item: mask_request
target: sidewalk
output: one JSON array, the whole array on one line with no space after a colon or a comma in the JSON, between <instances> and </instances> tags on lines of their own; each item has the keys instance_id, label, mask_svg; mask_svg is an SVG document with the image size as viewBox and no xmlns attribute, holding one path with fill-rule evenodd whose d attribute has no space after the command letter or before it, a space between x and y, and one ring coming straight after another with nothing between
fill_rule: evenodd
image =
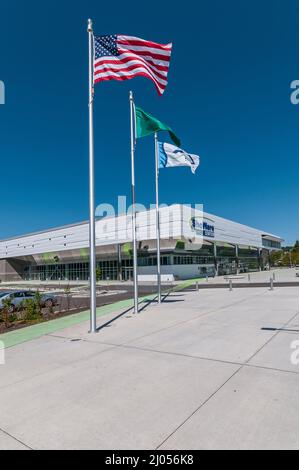
<instances>
[{"instance_id":1,"label":"sidewalk","mask_svg":"<svg viewBox=\"0 0 299 470\"><path fill-rule=\"evenodd\" d=\"M295 411L299 405L299 366L291 363L292 342L299 339L299 294L297 289L287 287L270 291L264 288L225 290L205 290L198 292L176 292L171 294L160 307L154 303L146 304L138 316L122 307L99 318L100 331L95 335L88 334L88 322L73 324L24 343L6 349L6 365L0 367L0 448L67 449L158 449L278 448L298 449L299 417Z\"/></svg>"},{"instance_id":2,"label":"sidewalk","mask_svg":"<svg viewBox=\"0 0 299 470\"><path fill-rule=\"evenodd\" d=\"M299 269L293 268L273 268L269 271L262 271L258 272L242 273L234 275L218 276L213 278L209 278L208 281L209 284L213 284L228 283L231 278L234 284L243 283L258 282L262 283L269 282L271 277L275 277L274 278L276 282L299 282L299 277L296 277L296 273L299 272ZM204 278L204 284L206 284L206 280Z\"/></svg>"}]
</instances>

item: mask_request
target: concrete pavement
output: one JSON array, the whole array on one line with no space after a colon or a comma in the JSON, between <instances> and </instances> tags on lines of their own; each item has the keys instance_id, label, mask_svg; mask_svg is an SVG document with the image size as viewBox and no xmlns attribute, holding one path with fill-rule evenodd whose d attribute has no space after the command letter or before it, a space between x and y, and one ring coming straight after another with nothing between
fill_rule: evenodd
<instances>
[{"instance_id":1,"label":"concrete pavement","mask_svg":"<svg viewBox=\"0 0 299 470\"><path fill-rule=\"evenodd\" d=\"M101 328L96 335L87 334L88 322L69 325L65 328L6 349L6 366L0 366L0 448L67 449L265 449L299 449L299 366L291 363L292 342L299 339L299 289L284 287L271 291L266 288L236 289L232 292L225 290L202 290L198 292L176 292L167 297L163 305L145 304L142 313L136 316L129 311L120 316L122 310L110 313L98 320Z\"/></svg>"},{"instance_id":2,"label":"concrete pavement","mask_svg":"<svg viewBox=\"0 0 299 470\"><path fill-rule=\"evenodd\" d=\"M208 278L208 284L228 284L230 278L235 286L235 284L252 283L269 283L272 276L274 279L274 284L279 282L286 283L295 283L299 281L299 277L296 277L296 273L299 273L299 268L271 268L271 270L259 271L258 272L242 273L235 275L217 276L213 278ZM206 284L205 279L203 279L205 285Z\"/></svg>"}]
</instances>

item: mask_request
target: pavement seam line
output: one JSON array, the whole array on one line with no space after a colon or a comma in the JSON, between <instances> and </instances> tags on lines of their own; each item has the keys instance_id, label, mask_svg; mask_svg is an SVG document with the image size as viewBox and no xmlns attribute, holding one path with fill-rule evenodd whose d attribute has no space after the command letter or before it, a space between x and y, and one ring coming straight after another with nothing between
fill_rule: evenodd
<instances>
[{"instance_id":1,"label":"pavement seam line","mask_svg":"<svg viewBox=\"0 0 299 470\"><path fill-rule=\"evenodd\" d=\"M164 350L145 348L128 344L115 343L100 341L94 342L84 338L80 338L80 341L95 344L105 345L120 348L126 348L139 350L147 352L152 352L171 355L206 361L214 362L222 364L234 365L239 366L243 366L262 369L294 374L299 374L299 372L283 369L255 364L250 364L246 362L237 362L215 358L209 357L200 356L196 356L189 354L181 353L170 351L162 351ZM50 334L46 336L62 339L71 340L69 337L53 335L54 334Z\"/></svg>"},{"instance_id":2,"label":"pavement seam line","mask_svg":"<svg viewBox=\"0 0 299 470\"><path fill-rule=\"evenodd\" d=\"M250 361L260 352L275 338L281 333L283 332L279 330L278 329L266 342L266 343L259 348L245 363L244 365L249 364ZM282 328L284 328L289 325L290 321L291 322L298 316L299 312L299 311L297 311L294 316L291 317L287 322L283 324Z\"/></svg>"},{"instance_id":3,"label":"pavement seam line","mask_svg":"<svg viewBox=\"0 0 299 470\"><path fill-rule=\"evenodd\" d=\"M213 314L218 312L218 310L210 310L206 312L201 314L194 318L186 320L181 321L147 334L140 337L134 338L131 342L134 341L134 342L144 338L178 326L182 324L194 321L202 318L207 315ZM108 345L120 347L128 347L132 348L157 352L173 354L168 352L157 350L153 350L132 345L128 342L120 343L113 343L102 341L98 341L98 343ZM223 307L220 307L221 311L231 307L243 302L248 299L243 299ZM216 361L221 362L226 362L230 364L245 365L245 362L241 363L242 362L237 362L223 361L215 359ZM71 339L71 338L61 335L53 335L53 333L49 333L48 336L51 336L60 338ZM187 355L183 356L190 357L198 358L200 359L215 360L211 358L204 358L197 356ZM79 338L83 341L94 343L94 341L90 341L85 338ZM257 297L261 295L260 292L253 297ZM151 307L150 303L147 307ZM177 355L180 353L172 353Z\"/></svg>"},{"instance_id":4,"label":"pavement seam line","mask_svg":"<svg viewBox=\"0 0 299 470\"><path fill-rule=\"evenodd\" d=\"M162 446L165 443L181 428L204 406L229 382L238 372L242 369L243 365L237 369L227 380L223 383L208 397L179 425L178 425L176 429L169 434L155 449L155 450L159 450Z\"/></svg>"},{"instance_id":5,"label":"pavement seam line","mask_svg":"<svg viewBox=\"0 0 299 470\"><path fill-rule=\"evenodd\" d=\"M219 312L219 310L223 311L224 310L231 307L239 304L249 299L243 299L223 307L219 307L217 310L213 309L199 315L191 319L183 320L163 328L154 332L149 333L145 335L136 338L132 341L138 341L141 339L143 339L152 335L178 326L184 324L200 319L211 314L215 314ZM252 297L257 297L261 295L263 295L259 293ZM131 344L129 343L121 343L124 345Z\"/></svg>"},{"instance_id":6,"label":"pavement seam line","mask_svg":"<svg viewBox=\"0 0 299 470\"><path fill-rule=\"evenodd\" d=\"M151 352L158 353L188 358L195 359L229 365L242 366L250 368L254 368L292 374L299 375L299 372L282 369L273 367L263 366L256 364L250 364L246 362L237 362L208 357L200 356L196 356L189 354L179 353L171 351L166 351L155 349L144 348L127 344L122 344L99 341L95 342L84 338L80 338L80 341L89 343L90 344L97 344L101 345L112 346L106 350L101 351L101 353L114 348L126 348L138 350L147 352ZM46 336L61 339L65 339L71 341L72 339L68 337L50 334Z\"/></svg>"},{"instance_id":7,"label":"pavement seam line","mask_svg":"<svg viewBox=\"0 0 299 470\"><path fill-rule=\"evenodd\" d=\"M194 411L170 434L156 447L156 450L160 449L165 442L166 442L180 429L204 406L217 394L220 390L246 366L250 365L249 362L281 332L279 331L274 333L272 337L261 347L243 364L216 390ZM299 312L295 312L297 313L289 319L283 326L284 327L288 325L292 321L296 318Z\"/></svg>"},{"instance_id":8,"label":"pavement seam line","mask_svg":"<svg viewBox=\"0 0 299 470\"><path fill-rule=\"evenodd\" d=\"M244 363L225 360L200 356L195 356L187 354L151 349L132 346L126 345L120 345L122 344L114 346L125 348L129 348L143 351L147 352L151 352L171 355L193 359L197 359L202 361L206 361L213 362L221 364L232 365L250 368L254 368L273 371L292 374L299 375L299 370L298 372L289 370L272 367L263 366L252 364L245 362ZM112 343L106 343L107 345Z\"/></svg>"},{"instance_id":9,"label":"pavement seam line","mask_svg":"<svg viewBox=\"0 0 299 470\"><path fill-rule=\"evenodd\" d=\"M284 373L288 374L292 374L299 375L299 370L298 372L289 370L272 367L263 366L252 364L246 364L248 363L244 364L244 367L250 368L254 368L258 369L267 370L271 371Z\"/></svg>"},{"instance_id":10,"label":"pavement seam line","mask_svg":"<svg viewBox=\"0 0 299 470\"><path fill-rule=\"evenodd\" d=\"M180 424L182 425L178 427L178 429L182 426L202 407L219 392L222 388L223 387L244 367L255 367L259 368L259 366L255 366L247 363L253 358L276 337L280 333L282 333L282 331L275 331L269 340L267 340L265 344L258 349L247 361L247 362L243 364L233 363L227 362L230 364L240 365L240 368L233 373L231 377L230 377L208 398L207 398L205 402L201 404L201 406L190 415L190 417L186 419L184 423ZM125 347L139 349L143 349L141 348L135 347L125 343L120 345L111 344L112 348L107 348L106 350L100 352L105 352L109 349L113 349L113 346L115 349L115 346ZM0 430L23 445L31 449L31 448L13 436L6 432L0 428ZM284 324L284 328L286 326L296 318L299 313L299 312L295 312L297 313ZM176 430L170 435L170 436L163 441L157 449L165 443L171 436L171 435L175 434ZM217 361L217 360L206 358L200 358L198 359ZM148 351L152 351L160 353L165 353L164 351L158 351L150 350ZM289 371L281 371L283 372L292 373ZM68 338L62 337L62 338L71 340ZM195 356L186 356L192 358ZM188 321L192 321L195 319L190 319L192 320L188 320ZM229 307L223 307L225 309ZM47 335L51 337L51 334ZM83 338L82 341L86 341ZM97 342L93 342L93 343L97 344ZM177 325L172 325L171 327ZM90 341L86 340L88 341L86 342L92 342ZM232 304L230 305L234 305L236 304ZM39 338L35 338L33 339L37 339ZM166 353L169 354L167 351ZM241 301L242 302L245 300Z\"/></svg>"},{"instance_id":11,"label":"pavement seam line","mask_svg":"<svg viewBox=\"0 0 299 470\"><path fill-rule=\"evenodd\" d=\"M29 377L26 377L21 380L1 386L0 387L0 392L10 387L12 387L16 385L23 384L31 380L45 376L52 372L61 369L61 364L50 371L47 371L36 374ZM102 351L98 351L91 355L82 359L77 359L77 364L78 364L90 359L92 356L101 354L116 348L116 346L112 344L107 344L107 348L103 349ZM64 368L68 369L69 367L73 368L72 363L66 363L65 365L64 363ZM100 345L100 346L104 344L102 344L97 342L88 342L88 344ZM70 341L72 340L68 338L55 337L58 339L67 339ZM46 336L50 336L52 335L48 335Z\"/></svg>"},{"instance_id":12,"label":"pavement seam line","mask_svg":"<svg viewBox=\"0 0 299 470\"><path fill-rule=\"evenodd\" d=\"M19 443L25 447L29 450L35 450L29 446L22 441L0 427L0 431L7 436Z\"/></svg>"},{"instance_id":13,"label":"pavement seam line","mask_svg":"<svg viewBox=\"0 0 299 470\"><path fill-rule=\"evenodd\" d=\"M197 320L204 317L204 316L209 315L215 313L217 313L217 310L210 310L206 312L199 315L198 316L191 319L185 320L178 320L177 322L166 327L161 328L153 332L138 337L133 339L132 341L139 341L139 340L172 328L176 327L189 322ZM99 343L104 344L109 344L119 346L130 346L130 343L128 342L121 343L119 344L103 342L99 341ZM226 308L228 308L239 303L240 303L240 301L233 304L231 304L226 307L221 307L222 310ZM55 335L60 338L70 339L71 338L65 336ZM94 342L89 340L85 338L81 340L83 340L89 342ZM51 336L56 336L52 334L54 333L49 333L46 335ZM147 307L151 307L150 303Z\"/></svg>"}]
</instances>

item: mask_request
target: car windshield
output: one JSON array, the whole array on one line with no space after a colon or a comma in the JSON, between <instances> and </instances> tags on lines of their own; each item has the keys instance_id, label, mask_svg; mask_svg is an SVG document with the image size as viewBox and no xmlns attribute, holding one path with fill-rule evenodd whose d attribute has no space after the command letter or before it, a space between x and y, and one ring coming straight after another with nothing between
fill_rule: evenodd
<instances>
[{"instance_id":1,"label":"car windshield","mask_svg":"<svg viewBox=\"0 0 299 470\"><path fill-rule=\"evenodd\" d=\"M0 298L5 296L9 294L9 292L0 292Z\"/></svg>"}]
</instances>

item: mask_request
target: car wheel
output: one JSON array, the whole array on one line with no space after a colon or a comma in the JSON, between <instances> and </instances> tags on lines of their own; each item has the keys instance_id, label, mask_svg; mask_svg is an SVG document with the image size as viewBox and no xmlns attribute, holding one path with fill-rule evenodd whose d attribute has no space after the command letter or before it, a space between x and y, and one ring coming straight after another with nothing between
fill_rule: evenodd
<instances>
[{"instance_id":1,"label":"car wheel","mask_svg":"<svg viewBox=\"0 0 299 470\"><path fill-rule=\"evenodd\" d=\"M53 300L49 299L48 298L45 302L45 306L46 308L50 308L54 306Z\"/></svg>"}]
</instances>

